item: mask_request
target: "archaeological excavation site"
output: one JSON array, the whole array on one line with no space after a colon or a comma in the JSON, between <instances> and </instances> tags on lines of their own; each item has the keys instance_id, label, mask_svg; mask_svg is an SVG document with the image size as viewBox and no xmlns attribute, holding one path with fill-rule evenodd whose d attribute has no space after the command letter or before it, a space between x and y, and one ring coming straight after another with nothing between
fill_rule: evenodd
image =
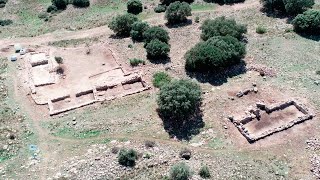
<instances>
[{"instance_id":1,"label":"archaeological excavation site","mask_svg":"<svg viewBox=\"0 0 320 180\"><path fill-rule=\"evenodd\" d=\"M95 45L94 47L61 49L57 48L42 47L31 52L26 53L22 58L25 66L26 81L30 89L30 93L32 98L37 105L44 105L48 106L50 116L65 112L91 104L98 102L107 101L148 90L150 88L142 78L141 72L137 71L128 71L119 65L113 52L109 48L104 45Z\"/></svg>"}]
</instances>

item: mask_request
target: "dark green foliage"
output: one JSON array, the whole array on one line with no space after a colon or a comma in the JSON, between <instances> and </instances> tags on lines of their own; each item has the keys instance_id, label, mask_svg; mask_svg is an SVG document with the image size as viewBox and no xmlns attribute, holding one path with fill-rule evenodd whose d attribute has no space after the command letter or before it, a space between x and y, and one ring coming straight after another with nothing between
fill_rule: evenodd
<instances>
[{"instance_id":1,"label":"dark green foliage","mask_svg":"<svg viewBox=\"0 0 320 180\"><path fill-rule=\"evenodd\" d=\"M90 0L73 0L73 5L77 7L84 8L85 7L89 7L90 5Z\"/></svg>"},{"instance_id":2,"label":"dark green foliage","mask_svg":"<svg viewBox=\"0 0 320 180\"><path fill-rule=\"evenodd\" d=\"M62 10L66 9L67 5L68 5L68 1L66 0L52 0L52 4L58 8L56 9Z\"/></svg>"},{"instance_id":3,"label":"dark green foliage","mask_svg":"<svg viewBox=\"0 0 320 180\"><path fill-rule=\"evenodd\" d=\"M123 15L119 15L113 18L111 22L109 23L108 27L112 30L119 36L123 36L127 37L130 36L130 32L134 23L138 21L138 19L135 15L131 14L125 14Z\"/></svg>"},{"instance_id":4,"label":"dark green foliage","mask_svg":"<svg viewBox=\"0 0 320 180\"><path fill-rule=\"evenodd\" d=\"M164 72L156 72L153 76L153 80L152 82L155 87L159 88L165 84L166 84L170 82L172 78L166 73Z\"/></svg>"},{"instance_id":5,"label":"dark green foliage","mask_svg":"<svg viewBox=\"0 0 320 180\"><path fill-rule=\"evenodd\" d=\"M200 22L200 17L198 16L195 17L195 22L198 23Z\"/></svg>"},{"instance_id":6,"label":"dark green foliage","mask_svg":"<svg viewBox=\"0 0 320 180\"><path fill-rule=\"evenodd\" d=\"M188 3L184 2L182 2L176 1L178 2L171 3L167 8L166 12L165 17L168 21L169 24L174 24L184 22L187 20L187 17L192 15L191 12L191 8Z\"/></svg>"},{"instance_id":7,"label":"dark green foliage","mask_svg":"<svg viewBox=\"0 0 320 180\"><path fill-rule=\"evenodd\" d=\"M294 27L294 31L298 32L299 33L303 33L315 35L320 35L320 10L309 10L301 14L297 15L292 22Z\"/></svg>"},{"instance_id":8,"label":"dark green foliage","mask_svg":"<svg viewBox=\"0 0 320 180\"><path fill-rule=\"evenodd\" d=\"M169 6L167 5L171 5L170 4L177 1L189 3L189 4L194 2L194 0L160 0L161 4Z\"/></svg>"},{"instance_id":9,"label":"dark green foliage","mask_svg":"<svg viewBox=\"0 0 320 180\"><path fill-rule=\"evenodd\" d=\"M261 0L263 7L265 11L269 11L274 12L272 11L277 11L291 15L295 15L301 13L302 13L313 6L315 4L314 0Z\"/></svg>"},{"instance_id":10,"label":"dark green foliage","mask_svg":"<svg viewBox=\"0 0 320 180\"><path fill-rule=\"evenodd\" d=\"M154 10L156 13L160 13L165 12L167 7L165 6L167 5L163 5L159 4L158 6L154 8Z\"/></svg>"},{"instance_id":11,"label":"dark green foliage","mask_svg":"<svg viewBox=\"0 0 320 180\"><path fill-rule=\"evenodd\" d=\"M184 118L187 118L195 113L201 102L201 91L200 86L196 83L189 80L174 80L164 85L160 88L160 92L158 96L157 102L161 115L168 118L173 119L180 123L184 123Z\"/></svg>"},{"instance_id":12,"label":"dark green foliage","mask_svg":"<svg viewBox=\"0 0 320 180\"><path fill-rule=\"evenodd\" d=\"M222 4L220 5L225 4L231 4L243 2L246 0L205 0L203 1L213 3Z\"/></svg>"},{"instance_id":13,"label":"dark green foliage","mask_svg":"<svg viewBox=\"0 0 320 180\"><path fill-rule=\"evenodd\" d=\"M132 149L127 150L125 149L121 149L119 152L118 156L118 160L119 164L124 165L122 166L127 166L131 167L135 166L135 161L137 160L138 156L136 151Z\"/></svg>"},{"instance_id":14,"label":"dark green foliage","mask_svg":"<svg viewBox=\"0 0 320 180\"><path fill-rule=\"evenodd\" d=\"M147 140L145 141L145 145L147 148L151 148L155 146L157 144L153 141Z\"/></svg>"},{"instance_id":15,"label":"dark green foliage","mask_svg":"<svg viewBox=\"0 0 320 180\"><path fill-rule=\"evenodd\" d=\"M6 7L5 6L8 0L0 0L0 8Z\"/></svg>"},{"instance_id":16,"label":"dark green foliage","mask_svg":"<svg viewBox=\"0 0 320 180\"><path fill-rule=\"evenodd\" d=\"M131 66L138 66L140 64L145 64L145 61L140 59L134 58L129 60Z\"/></svg>"},{"instance_id":17,"label":"dark green foliage","mask_svg":"<svg viewBox=\"0 0 320 180\"><path fill-rule=\"evenodd\" d=\"M58 64L62 64L63 62L63 58L61 57L56 56L55 59L55 60Z\"/></svg>"},{"instance_id":18,"label":"dark green foliage","mask_svg":"<svg viewBox=\"0 0 320 180\"><path fill-rule=\"evenodd\" d=\"M143 6L140 0L129 0L127 3L127 12L133 14L138 14L142 12L143 10Z\"/></svg>"},{"instance_id":19,"label":"dark green foliage","mask_svg":"<svg viewBox=\"0 0 320 180\"><path fill-rule=\"evenodd\" d=\"M256 28L256 33L261 34L263 34L267 32L267 29L265 27L259 26Z\"/></svg>"},{"instance_id":20,"label":"dark green foliage","mask_svg":"<svg viewBox=\"0 0 320 180\"><path fill-rule=\"evenodd\" d=\"M237 24L235 20L233 19L228 19L223 16L224 17L219 17L213 20L208 19L204 21L204 22L201 27L202 32L201 37L203 40L207 40L212 37L217 36L227 36L227 35L240 39L244 36L242 35L247 32L247 27L244 25Z\"/></svg>"},{"instance_id":21,"label":"dark green foliage","mask_svg":"<svg viewBox=\"0 0 320 180\"><path fill-rule=\"evenodd\" d=\"M6 20L0 20L0 26L7 26L12 24L13 22L13 21L9 19L4 19Z\"/></svg>"},{"instance_id":22,"label":"dark green foliage","mask_svg":"<svg viewBox=\"0 0 320 180\"><path fill-rule=\"evenodd\" d=\"M153 39L155 40L152 40L148 43L147 44L145 48L147 53L147 57L150 59L155 59L155 60L163 58L167 58L170 51L170 46L166 43L162 42L157 39Z\"/></svg>"},{"instance_id":23,"label":"dark green foliage","mask_svg":"<svg viewBox=\"0 0 320 180\"><path fill-rule=\"evenodd\" d=\"M165 43L169 43L168 42L170 38L168 32L162 28L157 26L154 26L150 28L143 33L144 40L146 44L150 42L151 41L156 39Z\"/></svg>"},{"instance_id":24,"label":"dark green foliage","mask_svg":"<svg viewBox=\"0 0 320 180\"><path fill-rule=\"evenodd\" d=\"M318 75L320 75L320 70L317 70L316 73Z\"/></svg>"},{"instance_id":25,"label":"dark green foliage","mask_svg":"<svg viewBox=\"0 0 320 180\"><path fill-rule=\"evenodd\" d=\"M313 6L315 4L314 0L282 0L284 1L285 9L287 13L287 14L294 15L302 13Z\"/></svg>"},{"instance_id":26,"label":"dark green foliage","mask_svg":"<svg viewBox=\"0 0 320 180\"><path fill-rule=\"evenodd\" d=\"M184 163L180 163L175 165L170 169L170 178L173 180L188 180L191 175L190 168Z\"/></svg>"},{"instance_id":27,"label":"dark green foliage","mask_svg":"<svg viewBox=\"0 0 320 180\"><path fill-rule=\"evenodd\" d=\"M199 171L200 178L201 177L205 179L212 177L211 176L209 169L207 166L202 166Z\"/></svg>"},{"instance_id":28,"label":"dark green foliage","mask_svg":"<svg viewBox=\"0 0 320 180\"><path fill-rule=\"evenodd\" d=\"M208 39L207 41L198 43L197 45L187 52L185 56L186 60L185 66L187 70L192 71L199 71L197 72L205 71L209 71L213 72L223 67L229 66L240 62L240 61L244 56L246 52L245 48L245 44L238 41L237 39L230 36L219 36Z\"/></svg>"},{"instance_id":29,"label":"dark green foliage","mask_svg":"<svg viewBox=\"0 0 320 180\"><path fill-rule=\"evenodd\" d=\"M47 12L49 13L53 13L59 10L57 8L55 5L50 5L49 7L48 5Z\"/></svg>"},{"instance_id":30,"label":"dark green foliage","mask_svg":"<svg viewBox=\"0 0 320 180\"><path fill-rule=\"evenodd\" d=\"M133 23L132 28L131 32L130 30L130 35L132 39L132 40L137 41L143 41L143 33L147 30L149 29L149 24L145 22L139 22L141 21Z\"/></svg>"}]
</instances>

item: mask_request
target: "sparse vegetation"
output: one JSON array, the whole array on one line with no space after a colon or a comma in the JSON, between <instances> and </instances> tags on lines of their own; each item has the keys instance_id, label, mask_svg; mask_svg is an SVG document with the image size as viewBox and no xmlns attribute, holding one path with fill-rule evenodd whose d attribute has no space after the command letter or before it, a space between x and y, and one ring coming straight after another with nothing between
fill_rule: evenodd
<instances>
[{"instance_id":1,"label":"sparse vegetation","mask_svg":"<svg viewBox=\"0 0 320 180\"><path fill-rule=\"evenodd\" d=\"M188 180L191 176L191 172L189 166L188 166L184 163L179 163L175 165L170 169L170 178L173 180Z\"/></svg>"},{"instance_id":2,"label":"sparse vegetation","mask_svg":"<svg viewBox=\"0 0 320 180\"><path fill-rule=\"evenodd\" d=\"M130 31L132 30L132 26L136 21L137 23L138 19L135 15L129 14L125 14L123 15L119 15L113 18L111 22L109 23L108 27L116 33L116 35L121 36L127 37L130 36Z\"/></svg>"},{"instance_id":3,"label":"sparse vegetation","mask_svg":"<svg viewBox=\"0 0 320 180\"><path fill-rule=\"evenodd\" d=\"M135 166L135 161L137 160L138 156L137 152L135 150L131 149L127 150L125 149L121 149L119 152L118 156L118 160L119 164L123 165L124 166L132 167Z\"/></svg>"},{"instance_id":4,"label":"sparse vegetation","mask_svg":"<svg viewBox=\"0 0 320 180\"><path fill-rule=\"evenodd\" d=\"M173 3L172 3L167 7L165 17L168 21L169 24L175 24L185 22L187 19L187 17L192 15L191 12L191 8L188 3L184 2L181 2L177 1Z\"/></svg>"},{"instance_id":5,"label":"sparse vegetation","mask_svg":"<svg viewBox=\"0 0 320 180\"><path fill-rule=\"evenodd\" d=\"M148 59L152 59L159 60L157 59L167 58L170 50L170 46L167 44L163 42L158 40L159 39L155 39L153 40L152 40L148 43L147 44L145 48L146 50Z\"/></svg>"},{"instance_id":6,"label":"sparse vegetation","mask_svg":"<svg viewBox=\"0 0 320 180\"><path fill-rule=\"evenodd\" d=\"M199 176L205 179L207 179L211 177L210 171L208 167L209 166L202 166L200 169L198 174L201 175Z\"/></svg>"},{"instance_id":7,"label":"sparse vegetation","mask_svg":"<svg viewBox=\"0 0 320 180\"><path fill-rule=\"evenodd\" d=\"M188 80L174 80L164 85L160 88L160 92L158 96L157 103L158 103L159 111L162 116L175 120L178 122L185 121L187 117L188 117L196 112L197 108L200 104L202 99L201 96L201 91L200 86L196 83L192 81Z\"/></svg>"},{"instance_id":8,"label":"sparse vegetation","mask_svg":"<svg viewBox=\"0 0 320 180\"><path fill-rule=\"evenodd\" d=\"M171 76L164 72L156 72L153 76L153 80L152 82L155 87L159 88L168 83L172 80Z\"/></svg>"},{"instance_id":9,"label":"sparse vegetation","mask_svg":"<svg viewBox=\"0 0 320 180\"><path fill-rule=\"evenodd\" d=\"M127 3L127 12L132 14L136 14L134 15L141 13L143 10L143 6L140 0L129 0Z\"/></svg>"},{"instance_id":10,"label":"sparse vegetation","mask_svg":"<svg viewBox=\"0 0 320 180\"><path fill-rule=\"evenodd\" d=\"M244 36L242 35L247 32L247 29L245 25L237 24L235 20L233 19L227 19L227 18L223 16L224 17L219 17L213 20L209 19L205 20L201 27L202 32L201 37L205 41L212 37L217 36L227 36L227 35L240 39Z\"/></svg>"},{"instance_id":11,"label":"sparse vegetation","mask_svg":"<svg viewBox=\"0 0 320 180\"><path fill-rule=\"evenodd\" d=\"M132 30L130 31L130 35L132 39L132 40L137 41L143 41L143 33L147 30L149 29L149 24L145 22L141 22L140 21L133 23L132 28Z\"/></svg>"},{"instance_id":12,"label":"sparse vegetation","mask_svg":"<svg viewBox=\"0 0 320 180\"><path fill-rule=\"evenodd\" d=\"M186 53L185 58L186 58L186 62L185 66L187 70L192 71L196 71L201 72L206 71L215 72L219 70L220 68L232 65L240 62L240 61L244 56L246 52L244 43L239 42L236 38L229 36L216 36L204 42L200 42L194 47Z\"/></svg>"},{"instance_id":13,"label":"sparse vegetation","mask_svg":"<svg viewBox=\"0 0 320 180\"><path fill-rule=\"evenodd\" d=\"M147 45L150 41L154 40L158 40L167 44L170 38L168 32L162 28L157 26L154 26L146 30L143 34L144 40Z\"/></svg>"},{"instance_id":14,"label":"sparse vegetation","mask_svg":"<svg viewBox=\"0 0 320 180\"><path fill-rule=\"evenodd\" d=\"M90 5L90 0L73 0L72 3L74 6L82 8L87 7L91 6Z\"/></svg>"},{"instance_id":15,"label":"sparse vegetation","mask_svg":"<svg viewBox=\"0 0 320 180\"><path fill-rule=\"evenodd\" d=\"M146 140L145 143L145 145L147 148L151 148L155 146L156 145L154 141Z\"/></svg>"},{"instance_id":16,"label":"sparse vegetation","mask_svg":"<svg viewBox=\"0 0 320 180\"><path fill-rule=\"evenodd\" d=\"M179 154L180 157L184 159L188 160L192 157L191 156L192 153L190 149L185 148L181 150Z\"/></svg>"},{"instance_id":17,"label":"sparse vegetation","mask_svg":"<svg viewBox=\"0 0 320 180\"><path fill-rule=\"evenodd\" d=\"M256 29L256 33L260 34L264 34L268 31L267 30L266 28L262 26L258 26Z\"/></svg>"},{"instance_id":18,"label":"sparse vegetation","mask_svg":"<svg viewBox=\"0 0 320 180\"><path fill-rule=\"evenodd\" d=\"M130 64L130 65L134 67L139 65L140 64L145 64L145 61L140 59L134 58L129 60Z\"/></svg>"},{"instance_id":19,"label":"sparse vegetation","mask_svg":"<svg viewBox=\"0 0 320 180\"><path fill-rule=\"evenodd\" d=\"M294 27L294 30L299 33L303 33L310 34L319 35L320 33L319 28L320 30L320 10L309 10L301 14L297 15L292 22Z\"/></svg>"},{"instance_id":20,"label":"sparse vegetation","mask_svg":"<svg viewBox=\"0 0 320 180\"><path fill-rule=\"evenodd\" d=\"M165 12L167 7L165 6L167 5L163 5L159 4L158 6L154 8L154 10L156 13L160 13Z\"/></svg>"}]
</instances>

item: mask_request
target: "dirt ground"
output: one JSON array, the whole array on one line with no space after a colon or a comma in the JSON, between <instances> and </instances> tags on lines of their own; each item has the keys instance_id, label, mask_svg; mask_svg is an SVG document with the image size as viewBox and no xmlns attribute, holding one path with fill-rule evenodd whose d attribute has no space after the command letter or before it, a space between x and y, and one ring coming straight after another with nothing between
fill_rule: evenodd
<instances>
[{"instance_id":1,"label":"dirt ground","mask_svg":"<svg viewBox=\"0 0 320 180\"><path fill-rule=\"evenodd\" d=\"M319 86L314 84L320 77L314 74L319 66L319 42L299 36L292 32L285 33L286 28L292 28L285 19L268 17L259 10L261 6L257 0L246 0L245 3L232 5L218 6L213 10L202 10L193 12L192 20L199 15L200 22L177 28L168 28L164 24L163 14L151 14L144 20L153 25L160 25L169 31L171 41L170 62L165 64L154 64L147 61L146 65L131 68L128 61L131 57L145 59L146 54L142 43L133 43L130 38L116 39L112 37L113 33L105 25L87 30L69 31L62 30L33 37L0 39L1 57L8 57L13 53L12 44L20 43L24 46L47 46L52 41L70 40L70 47L49 47L60 51L56 54L66 59L65 66L73 68L66 68L66 73L70 74L69 84L55 84L44 90L54 95L57 86L68 89L72 85L74 92L83 87L88 80L79 75L79 71L86 76L117 65L105 60L99 48L93 48L104 42L117 54L120 64L129 70L142 71L146 81L150 84L154 72L166 71L175 78L189 78L184 69L184 53L200 41L200 26L204 19L222 16L234 17L237 21L248 25L247 40L247 55L244 60L247 67L265 68L271 71L273 76L261 77L257 71L239 71L242 73L217 75L219 82L216 77L204 78L192 77L199 82L203 91L202 119L204 123L199 132L191 133L191 139L180 141L170 137L163 127L163 123L156 112L156 95L158 90L154 88L143 93L106 102L95 104L52 117L48 115L47 107L35 105L27 90L23 87L25 83L22 78L23 64L20 59L16 62L8 62L6 86L9 87L8 96L9 106L14 107L18 104L20 108L19 113L25 115L27 126L34 135L29 138L25 138L18 155L0 163L2 179L48 179L73 168L72 163L78 171L76 179L89 179L88 172L92 166L95 172L106 173L113 167L115 172L125 171L124 175L134 178L130 172L142 175L135 177L142 179L161 179L167 172L171 165L182 160L177 157L178 151L183 148L190 148L195 154L191 161L187 161L196 172L202 163L208 164L212 171L213 179L315 179L310 169L310 157L320 152L306 150L306 141L311 138L320 136L319 131L320 124L318 116L311 120L295 126L287 130L250 144L245 139L227 118L230 115L239 114L258 101L262 101L272 104L294 98L303 103L317 115L320 109ZM154 155L150 161L168 160L169 164L146 170L142 168L148 160L141 158L138 162L139 168L133 170L123 169L115 164L116 156L110 153L110 148L121 145L138 149L142 153L150 153ZM85 43L79 45L70 53L69 48L73 47L72 40L99 37L99 42L91 42L91 54L101 54L84 59ZM272 114L268 122L299 116L297 111L290 108L283 114ZM241 90L252 87L252 83L257 84L258 93L251 93L240 98L234 96ZM145 140L155 141L160 149L147 150L141 146ZM264 35L255 34L255 28L261 24L267 26L268 32ZM36 144L39 150L35 156L29 149L30 144ZM250 124L256 133L266 123ZM108 162L112 161L111 165L100 166ZM243 66L233 68L243 70ZM295 54L299 51L306 53ZM134 48L129 48L130 43Z\"/></svg>"}]
</instances>

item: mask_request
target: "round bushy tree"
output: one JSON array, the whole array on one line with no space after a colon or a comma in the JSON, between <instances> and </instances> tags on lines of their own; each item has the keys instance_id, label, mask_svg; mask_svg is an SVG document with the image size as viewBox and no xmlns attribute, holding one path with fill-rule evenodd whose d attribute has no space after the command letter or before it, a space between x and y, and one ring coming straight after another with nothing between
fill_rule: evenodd
<instances>
[{"instance_id":1,"label":"round bushy tree","mask_svg":"<svg viewBox=\"0 0 320 180\"><path fill-rule=\"evenodd\" d=\"M177 2L175 1L185 2L190 4L194 2L194 0L160 0L161 4L169 6L167 5L170 5L172 3Z\"/></svg>"},{"instance_id":2,"label":"round bushy tree","mask_svg":"<svg viewBox=\"0 0 320 180\"><path fill-rule=\"evenodd\" d=\"M143 33L147 30L149 29L149 24L145 22L138 21L138 22L133 23L132 28L131 32L130 30L130 35L133 40L136 41L142 41L143 39Z\"/></svg>"},{"instance_id":3,"label":"round bushy tree","mask_svg":"<svg viewBox=\"0 0 320 180\"><path fill-rule=\"evenodd\" d=\"M58 8L56 9L62 10L66 9L67 5L68 5L68 1L66 0L52 0L52 4Z\"/></svg>"},{"instance_id":4,"label":"round bushy tree","mask_svg":"<svg viewBox=\"0 0 320 180\"><path fill-rule=\"evenodd\" d=\"M58 10L56 6L54 5L50 5L49 7L48 5L47 12L49 13L53 13L57 11Z\"/></svg>"},{"instance_id":5,"label":"round bushy tree","mask_svg":"<svg viewBox=\"0 0 320 180\"><path fill-rule=\"evenodd\" d=\"M285 9L287 14L294 15L302 13L313 6L315 4L314 0L283 0L284 2Z\"/></svg>"},{"instance_id":6,"label":"round bushy tree","mask_svg":"<svg viewBox=\"0 0 320 180\"><path fill-rule=\"evenodd\" d=\"M303 33L315 35L320 35L320 10L309 10L301 14L297 15L292 22L294 27L294 30L299 33Z\"/></svg>"},{"instance_id":7,"label":"round bushy tree","mask_svg":"<svg viewBox=\"0 0 320 180\"><path fill-rule=\"evenodd\" d=\"M184 163L180 163L175 165L170 169L170 178L173 180L187 180L189 179L191 175L190 168Z\"/></svg>"},{"instance_id":8,"label":"round bushy tree","mask_svg":"<svg viewBox=\"0 0 320 180\"><path fill-rule=\"evenodd\" d=\"M138 14L142 12L143 10L143 6L140 0L129 0L127 4L127 12L133 14Z\"/></svg>"},{"instance_id":9,"label":"round bushy tree","mask_svg":"<svg viewBox=\"0 0 320 180\"><path fill-rule=\"evenodd\" d=\"M124 166L128 166L133 167L135 164L135 162L138 157L137 152L135 150L131 149L127 150L125 149L121 149L118 155L118 160L119 164L123 165Z\"/></svg>"},{"instance_id":10,"label":"round bushy tree","mask_svg":"<svg viewBox=\"0 0 320 180\"><path fill-rule=\"evenodd\" d=\"M147 53L147 57L150 59L159 59L168 57L168 53L170 52L170 46L168 44L158 40L159 39L156 39L152 40L148 43L147 44L145 48Z\"/></svg>"},{"instance_id":11,"label":"round bushy tree","mask_svg":"<svg viewBox=\"0 0 320 180\"><path fill-rule=\"evenodd\" d=\"M227 35L240 39L242 38L243 34L247 32L247 27L244 25L237 24L235 20L233 19L228 19L223 16L224 17L219 17L213 20L209 19L205 20L201 27L202 32L201 37L203 40L207 40L212 37L217 36L227 36Z\"/></svg>"},{"instance_id":12,"label":"round bushy tree","mask_svg":"<svg viewBox=\"0 0 320 180\"><path fill-rule=\"evenodd\" d=\"M240 61L244 56L246 52L245 48L245 44L240 42L236 38L229 36L215 36L204 42L201 42L187 52L185 56L186 60L185 66L188 71L199 71L197 72L208 71L213 72L223 67L229 66L240 62Z\"/></svg>"},{"instance_id":13,"label":"round bushy tree","mask_svg":"<svg viewBox=\"0 0 320 180\"><path fill-rule=\"evenodd\" d=\"M184 2L181 2L177 1L173 3L172 3L167 7L165 17L168 21L169 24L174 24L184 22L187 20L187 17L192 15L191 12L191 8L188 3Z\"/></svg>"},{"instance_id":14,"label":"round bushy tree","mask_svg":"<svg viewBox=\"0 0 320 180\"><path fill-rule=\"evenodd\" d=\"M295 15L301 13L302 13L313 6L315 4L314 0L261 0L263 7L265 11L269 11L274 12L272 11L277 11L291 15Z\"/></svg>"},{"instance_id":15,"label":"round bushy tree","mask_svg":"<svg viewBox=\"0 0 320 180\"><path fill-rule=\"evenodd\" d=\"M158 96L157 103L158 103L159 111L161 115L167 118L174 119L179 122L183 124L183 119L186 118L195 113L201 102L201 91L200 86L196 83L192 81L188 80L174 80L168 83L167 83L160 88L160 92Z\"/></svg>"},{"instance_id":16,"label":"round bushy tree","mask_svg":"<svg viewBox=\"0 0 320 180\"><path fill-rule=\"evenodd\" d=\"M126 36L124 37L130 36L130 32L134 23L138 21L138 19L135 15L131 14L125 14L123 15L119 15L113 18L111 22L109 23L108 27L112 30L119 36Z\"/></svg>"},{"instance_id":17,"label":"round bushy tree","mask_svg":"<svg viewBox=\"0 0 320 180\"><path fill-rule=\"evenodd\" d=\"M162 28L157 26L154 26L150 28L143 33L144 40L146 44L153 40L157 39L158 40L165 43L169 43L168 42L170 38L168 32Z\"/></svg>"},{"instance_id":18,"label":"round bushy tree","mask_svg":"<svg viewBox=\"0 0 320 180\"><path fill-rule=\"evenodd\" d=\"M84 7L89 7L90 5L90 0L73 0L73 4L74 6L83 8Z\"/></svg>"},{"instance_id":19,"label":"round bushy tree","mask_svg":"<svg viewBox=\"0 0 320 180\"><path fill-rule=\"evenodd\" d=\"M167 7L166 6L166 5L159 4L158 6L154 8L154 10L156 13L160 13L165 12Z\"/></svg>"}]
</instances>

